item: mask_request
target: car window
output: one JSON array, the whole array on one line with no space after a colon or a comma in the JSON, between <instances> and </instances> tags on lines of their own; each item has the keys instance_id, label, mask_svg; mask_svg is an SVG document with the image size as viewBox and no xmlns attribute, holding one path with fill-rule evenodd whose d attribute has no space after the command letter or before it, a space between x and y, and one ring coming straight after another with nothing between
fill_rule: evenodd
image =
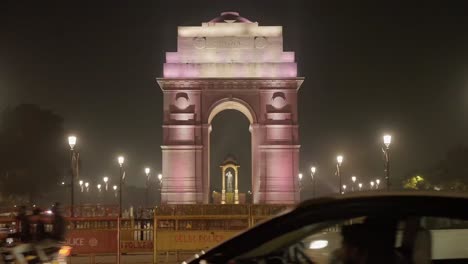
<instances>
[{"instance_id":1,"label":"car window","mask_svg":"<svg viewBox=\"0 0 468 264\"><path fill-rule=\"evenodd\" d=\"M238 259L240 263L247 262L288 263L347 263L354 263L365 258L374 258L373 262L385 263L427 263L431 261L440 262L451 259L468 260L468 221L450 218L428 217L410 217L402 219L378 219L367 217L359 217L336 222L325 222L306 227L284 235L256 248Z\"/></svg>"}]
</instances>

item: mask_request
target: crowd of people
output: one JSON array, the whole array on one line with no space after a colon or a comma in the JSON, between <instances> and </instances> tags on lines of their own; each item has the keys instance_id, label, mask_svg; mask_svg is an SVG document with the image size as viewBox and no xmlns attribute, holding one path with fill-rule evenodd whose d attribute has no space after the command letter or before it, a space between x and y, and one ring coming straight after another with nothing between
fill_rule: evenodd
<instances>
[{"instance_id":1,"label":"crowd of people","mask_svg":"<svg viewBox=\"0 0 468 264\"><path fill-rule=\"evenodd\" d=\"M51 215L45 216L41 214L42 210L39 208L34 208L31 215L27 214L26 206L20 206L16 218L17 225L18 229L14 236L21 242L14 247L12 251L16 259L17 263L27 263L25 257L25 253L35 251L40 260L47 261L48 258L43 249L55 247L61 242L65 240L66 226L65 219L61 212L59 203L55 203L51 211ZM52 228L47 231L46 229L46 224L50 224Z\"/></svg>"}]
</instances>

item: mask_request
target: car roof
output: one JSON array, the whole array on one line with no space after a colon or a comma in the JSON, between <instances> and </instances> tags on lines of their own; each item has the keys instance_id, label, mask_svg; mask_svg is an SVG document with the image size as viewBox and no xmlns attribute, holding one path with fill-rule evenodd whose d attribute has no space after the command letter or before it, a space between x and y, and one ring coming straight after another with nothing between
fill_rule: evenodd
<instances>
[{"instance_id":1,"label":"car roof","mask_svg":"<svg viewBox=\"0 0 468 264\"><path fill-rule=\"evenodd\" d=\"M285 233L293 231L310 224L341 219L347 219L367 215L386 217L399 217L415 215L468 219L468 195L462 194L435 192L363 192L358 193L313 199L301 203L294 209L279 215L252 228L217 246L203 254L199 259L216 259L220 261L226 261L239 254L252 249L252 245L259 245Z\"/></svg>"}]
</instances>

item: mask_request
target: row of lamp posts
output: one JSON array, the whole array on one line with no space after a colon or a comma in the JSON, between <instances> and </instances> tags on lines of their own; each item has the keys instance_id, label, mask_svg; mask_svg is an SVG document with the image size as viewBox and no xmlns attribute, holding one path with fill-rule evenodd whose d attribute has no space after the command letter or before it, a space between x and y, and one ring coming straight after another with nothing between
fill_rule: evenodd
<instances>
[{"instance_id":1,"label":"row of lamp posts","mask_svg":"<svg viewBox=\"0 0 468 264\"><path fill-rule=\"evenodd\" d=\"M74 191L75 187L74 185L75 181L78 176L78 172L79 152L77 152L75 148L77 141L76 136L68 136L68 142L70 147L71 155L71 190L70 194L71 196L70 200L71 202L71 217L75 216L74 212L75 202L74 197L75 199ZM119 166L119 186L113 184L113 190L117 196L117 191L118 189L119 203L119 217L122 217L122 193L123 181L125 177L125 173L124 166L125 159L123 156L119 156L117 159ZM151 171L149 167L145 167L144 171L146 175L146 187L145 202L145 206L148 206L148 195L149 189L150 171ZM79 179L79 183L82 193L86 188L86 191L89 191L90 183ZM109 177L107 176L103 178L105 190L108 190ZM159 192L162 188L162 174L158 174L159 186ZM97 183L98 190L101 191L102 185ZM64 182L61 184L64 185Z\"/></svg>"},{"instance_id":2,"label":"row of lamp posts","mask_svg":"<svg viewBox=\"0 0 468 264\"><path fill-rule=\"evenodd\" d=\"M386 191L390 190L390 158L389 154L390 146L392 138L391 135L384 135L383 138L384 145L382 149L384 156L384 168L386 184ZM342 183L342 174L341 167L344 159L342 155L338 155L336 158L336 170L335 174L339 177L339 193L342 194L346 191L347 186ZM312 196L315 197L316 195L316 191L315 187L316 183L316 179L315 175L317 171L317 167L313 166L311 168L312 192ZM380 184L380 180L376 179L375 181L370 181L370 188L373 189L375 188L378 189ZM356 176L352 176L351 179L353 183L352 186L352 191L355 191L355 185L357 178ZM299 176L300 189L302 189L302 182L303 174L299 172L298 178ZM363 185L362 183L358 183L359 190L362 190Z\"/></svg>"}]
</instances>

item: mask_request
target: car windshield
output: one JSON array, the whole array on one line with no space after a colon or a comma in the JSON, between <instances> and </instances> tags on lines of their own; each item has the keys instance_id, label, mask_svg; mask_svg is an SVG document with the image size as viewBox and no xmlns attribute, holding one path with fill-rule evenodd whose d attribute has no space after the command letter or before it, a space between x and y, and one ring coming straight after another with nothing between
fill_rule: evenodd
<instances>
[{"instance_id":1,"label":"car windshield","mask_svg":"<svg viewBox=\"0 0 468 264\"><path fill-rule=\"evenodd\" d=\"M286 233L252 249L248 252L234 259L235 263L427 263L431 261L440 262L448 260L461 260L468 261L468 221L459 219L440 217L416 216L397 218L384 218L363 216L337 221L327 221L306 226L297 230Z\"/></svg>"}]
</instances>

